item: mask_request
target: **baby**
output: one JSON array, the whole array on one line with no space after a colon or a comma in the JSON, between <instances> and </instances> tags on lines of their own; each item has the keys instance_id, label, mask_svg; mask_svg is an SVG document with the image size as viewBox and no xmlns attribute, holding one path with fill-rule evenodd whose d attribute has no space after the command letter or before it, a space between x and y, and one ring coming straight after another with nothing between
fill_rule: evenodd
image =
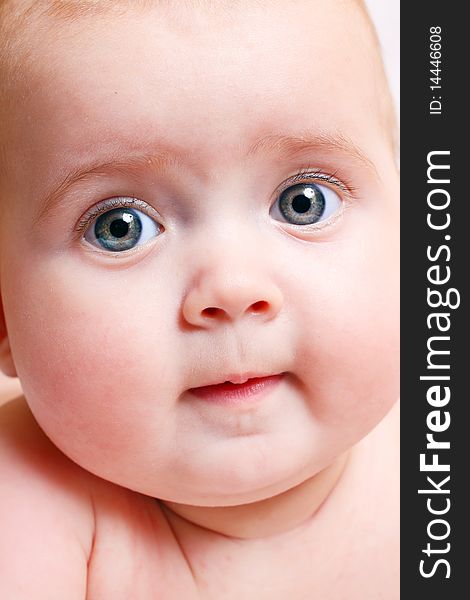
<instances>
[{"instance_id":1,"label":"baby","mask_svg":"<svg viewBox=\"0 0 470 600\"><path fill-rule=\"evenodd\" d=\"M3 0L0 12L0 211L0 365L6 374L20 377L24 395L0 408L0 598L7 600L392 600L398 597L398 181L394 157L393 118L376 37L359 0L89 0L85 1Z\"/></svg>"}]
</instances>

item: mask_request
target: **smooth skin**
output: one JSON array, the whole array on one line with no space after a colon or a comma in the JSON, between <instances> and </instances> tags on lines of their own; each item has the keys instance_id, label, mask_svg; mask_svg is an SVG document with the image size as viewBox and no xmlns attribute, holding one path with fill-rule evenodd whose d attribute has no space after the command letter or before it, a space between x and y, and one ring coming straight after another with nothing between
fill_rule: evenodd
<instances>
[{"instance_id":1,"label":"smooth skin","mask_svg":"<svg viewBox=\"0 0 470 600\"><path fill-rule=\"evenodd\" d=\"M5 592L36 598L89 598L166 598L362 598L397 598L397 410L391 410L398 396L398 178L384 108L384 87L376 49L364 17L353 2L303 1L222 5L219 9L159 6L65 23L42 17L49 44L43 44L37 29L28 37L33 57L15 89L8 124L7 176L2 182L3 215L0 233L0 280L5 325L1 348L3 370L19 376L26 396L2 409L1 468L11 485L0 496L0 514L9 514L0 554L13 547L17 556L31 555L31 577L19 590L15 578L26 568L22 561L8 566ZM94 207L116 197L131 199L148 219L148 240L127 252L110 252L93 244ZM229 406L202 401L188 390L244 373L286 374L278 387L258 401ZM278 212L279 195L300 171L324 188L332 213L314 225L293 225ZM97 163L106 164L67 188L63 183L72 172ZM43 571L53 573L46 584L38 585Z\"/></svg>"}]
</instances>

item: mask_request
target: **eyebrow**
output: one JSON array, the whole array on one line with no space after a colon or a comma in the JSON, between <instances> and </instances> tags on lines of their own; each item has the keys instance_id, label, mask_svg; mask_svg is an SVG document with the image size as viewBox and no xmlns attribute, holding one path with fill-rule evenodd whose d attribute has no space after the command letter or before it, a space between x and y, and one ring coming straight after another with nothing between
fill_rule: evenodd
<instances>
[{"instance_id":1,"label":"eyebrow","mask_svg":"<svg viewBox=\"0 0 470 600\"><path fill-rule=\"evenodd\" d=\"M74 22L84 17L96 17L110 12L113 8L128 9L137 7L142 8L148 8L151 3L147 0L120 0L120 2L116 2L114 6L108 2L107 3L90 0L53 0L44 12L47 16L60 19L64 21Z\"/></svg>"},{"instance_id":2,"label":"eyebrow","mask_svg":"<svg viewBox=\"0 0 470 600\"><path fill-rule=\"evenodd\" d=\"M311 132L307 131L296 136L282 135L267 135L257 140L250 148L247 155L250 156L262 151L273 153L278 153L287 158L295 158L307 152L325 152L329 154L339 153L349 158L377 174L374 164L358 146L349 138L341 132L330 133L324 132Z\"/></svg>"},{"instance_id":3,"label":"eyebrow","mask_svg":"<svg viewBox=\"0 0 470 600\"><path fill-rule=\"evenodd\" d=\"M192 162L190 153L186 150L180 153L173 148L158 147L151 151L135 155L116 155L106 160L95 160L72 171L40 201L37 216L34 220L35 224L41 221L61 204L64 194L78 184L83 184L101 175L111 175L115 174L128 175L133 171L145 169L161 173L170 167L181 166ZM313 134L306 132L297 136L285 135L267 135L258 139L251 145L246 153L245 157L250 158L263 152L267 154L273 154L284 160L292 160L308 153L340 154L378 177L377 171L373 163L358 146L341 133L317 133Z\"/></svg>"}]
</instances>

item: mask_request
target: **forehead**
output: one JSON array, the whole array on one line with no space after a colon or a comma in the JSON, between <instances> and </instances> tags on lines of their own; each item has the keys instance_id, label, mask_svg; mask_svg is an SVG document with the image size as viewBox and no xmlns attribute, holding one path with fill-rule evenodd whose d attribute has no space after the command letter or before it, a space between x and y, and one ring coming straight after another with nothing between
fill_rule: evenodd
<instances>
[{"instance_id":1,"label":"forehead","mask_svg":"<svg viewBox=\"0 0 470 600\"><path fill-rule=\"evenodd\" d=\"M62 5L63 13L41 17L40 22L49 42L43 45L43 36L32 32L29 38L30 56L25 72L24 87L18 86L22 102L16 118L12 118L18 140L28 147L26 159L46 174L48 166L85 156L98 148L106 150L116 143L131 150L135 146L152 146L155 140L167 140L175 147L185 148L207 162L237 159L259 135L280 132L340 132L360 145L367 145L367 137L381 136L376 50L362 14L352 1L312 0L286 0L275 2L180 2L144 2L136 9L121 8L90 17L86 12L79 18L63 8L77 3L43 3L49 5ZM30 127L25 128L24 111L27 111ZM48 137L48 147L41 141Z\"/></svg>"}]
</instances>

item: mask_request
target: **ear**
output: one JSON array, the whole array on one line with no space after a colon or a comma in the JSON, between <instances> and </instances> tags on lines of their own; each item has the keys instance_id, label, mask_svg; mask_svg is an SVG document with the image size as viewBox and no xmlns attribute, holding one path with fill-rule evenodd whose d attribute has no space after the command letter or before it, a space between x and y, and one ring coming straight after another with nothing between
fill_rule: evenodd
<instances>
[{"instance_id":1,"label":"ear","mask_svg":"<svg viewBox=\"0 0 470 600\"><path fill-rule=\"evenodd\" d=\"M8 376L13 377L17 377L16 370L11 352L10 345L5 320L2 301L1 300L1 293L0 295L0 369Z\"/></svg>"}]
</instances>

